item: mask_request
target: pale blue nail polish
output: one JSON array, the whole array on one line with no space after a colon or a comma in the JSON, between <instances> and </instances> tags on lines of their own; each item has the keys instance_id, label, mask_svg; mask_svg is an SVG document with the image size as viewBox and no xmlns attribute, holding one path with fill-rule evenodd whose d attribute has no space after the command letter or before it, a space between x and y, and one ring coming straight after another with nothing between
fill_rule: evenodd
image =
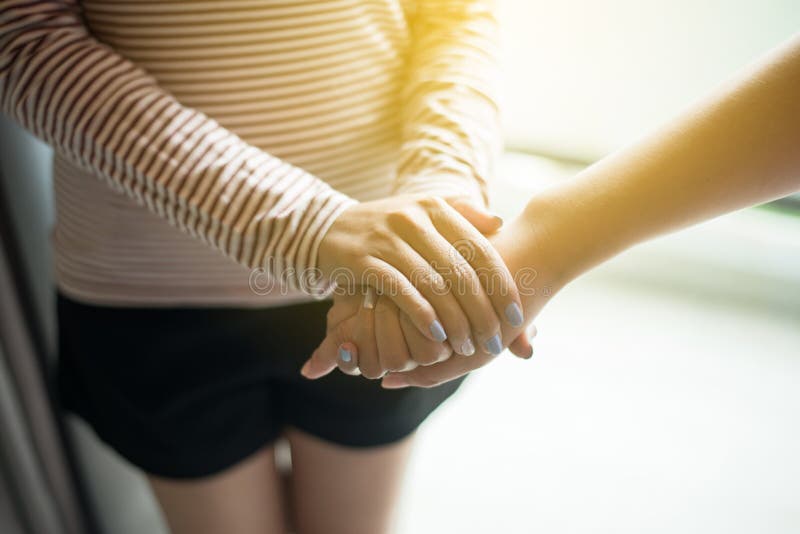
<instances>
[{"instance_id":1,"label":"pale blue nail polish","mask_svg":"<svg viewBox=\"0 0 800 534\"><path fill-rule=\"evenodd\" d=\"M514 327L520 327L523 323L523 315L519 306L515 302L511 302L505 309L505 313L506 317L510 324Z\"/></svg>"},{"instance_id":2,"label":"pale blue nail polish","mask_svg":"<svg viewBox=\"0 0 800 534\"><path fill-rule=\"evenodd\" d=\"M485 342L485 347L490 353L494 355L498 355L502 353L503 349L502 343L499 334L497 334Z\"/></svg>"},{"instance_id":3,"label":"pale blue nail polish","mask_svg":"<svg viewBox=\"0 0 800 534\"><path fill-rule=\"evenodd\" d=\"M352 359L352 356L350 351L343 348L339 348L338 351L338 355L341 361L345 363L349 363Z\"/></svg>"},{"instance_id":4,"label":"pale blue nail polish","mask_svg":"<svg viewBox=\"0 0 800 534\"><path fill-rule=\"evenodd\" d=\"M437 319L429 327L431 332L433 336L436 341L441 342L446 341L447 337L446 333L441 324Z\"/></svg>"}]
</instances>

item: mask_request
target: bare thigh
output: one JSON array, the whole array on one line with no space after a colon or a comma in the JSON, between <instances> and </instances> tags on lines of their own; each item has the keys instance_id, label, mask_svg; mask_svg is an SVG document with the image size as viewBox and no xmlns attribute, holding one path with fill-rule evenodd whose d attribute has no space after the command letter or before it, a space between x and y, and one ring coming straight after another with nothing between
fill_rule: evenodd
<instances>
[{"instance_id":1,"label":"bare thigh","mask_svg":"<svg viewBox=\"0 0 800 534\"><path fill-rule=\"evenodd\" d=\"M285 534L286 527L282 484L274 463L274 447L268 447L221 473L204 479L183 481L149 476L148 480L164 512L172 534Z\"/></svg>"},{"instance_id":2,"label":"bare thigh","mask_svg":"<svg viewBox=\"0 0 800 534\"><path fill-rule=\"evenodd\" d=\"M290 487L290 505L297 534L384 534L389 532L413 439L410 437L391 445L372 448L349 448L335 445L294 429L286 431L292 453L292 477Z\"/></svg>"}]
</instances>

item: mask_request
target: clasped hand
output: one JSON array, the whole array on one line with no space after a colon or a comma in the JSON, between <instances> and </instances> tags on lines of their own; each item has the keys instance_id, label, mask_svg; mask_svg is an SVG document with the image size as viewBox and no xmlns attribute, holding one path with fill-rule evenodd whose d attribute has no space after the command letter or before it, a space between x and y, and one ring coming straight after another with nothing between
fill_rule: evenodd
<instances>
[{"instance_id":1,"label":"clasped hand","mask_svg":"<svg viewBox=\"0 0 800 534\"><path fill-rule=\"evenodd\" d=\"M338 368L348 374L360 374L369 379L384 378L383 387L433 386L461 375L490 361L511 341L512 352L523 357L531 356L531 348L523 331L522 306L514 279L487 236L496 233L503 221L465 200L415 196L400 196L359 204L345 211L333 224L320 245L319 266L338 283L327 319L328 328L326 337L302 369L303 375L314 380Z\"/></svg>"}]
</instances>

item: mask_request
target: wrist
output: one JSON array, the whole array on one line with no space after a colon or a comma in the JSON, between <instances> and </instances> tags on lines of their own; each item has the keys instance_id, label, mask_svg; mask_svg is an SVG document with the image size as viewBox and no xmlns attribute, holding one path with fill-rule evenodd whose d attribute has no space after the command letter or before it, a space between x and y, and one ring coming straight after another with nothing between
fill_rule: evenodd
<instances>
[{"instance_id":1,"label":"wrist","mask_svg":"<svg viewBox=\"0 0 800 534\"><path fill-rule=\"evenodd\" d=\"M574 195L559 188L541 194L531 200L520 215L508 222L492 241L515 279L526 309L526 316L530 313L537 313L548 300L565 286L605 258L604 244L599 241L592 225L586 223L586 216L592 217L583 210Z\"/></svg>"},{"instance_id":2,"label":"wrist","mask_svg":"<svg viewBox=\"0 0 800 534\"><path fill-rule=\"evenodd\" d=\"M315 256L315 267L321 272L324 277L329 278L334 271L341 266L341 260L336 253L342 248L342 239L347 240L349 232L341 229L349 226L347 222L348 212L351 212L362 203L348 198L349 202L343 203L334 215L327 223L324 229L320 233Z\"/></svg>"},{"instance_id":3,"label":"wrist","mask_svg":"<svg viewBox=\"0 0 800 534\"><path fill-rule=\"evenodd\" d=\"M549 299L569 282L558 248L551 244L552 236L545 227L533 224L523 214L506 223L502 229L490 239L511 273L520 295L526 317L535 316Z\"/></svg>"}]
</instances>

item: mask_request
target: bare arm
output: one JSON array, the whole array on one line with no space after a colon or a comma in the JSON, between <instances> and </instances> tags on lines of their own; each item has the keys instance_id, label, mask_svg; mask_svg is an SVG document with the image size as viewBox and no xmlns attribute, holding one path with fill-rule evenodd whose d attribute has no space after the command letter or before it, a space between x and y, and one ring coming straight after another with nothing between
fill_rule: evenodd
<instances>
[{"instance_id":1,"label":"bare arm","mask_svg":"<svg viewBox=\"0 0 800 534\"><path fill-rule=\"evenodd\" d=\"M633 145L606 158L582 172L575 179L559 185L530 201L515 230L532 237L547 232L558 238L552 244L552 251L559 259L553 275L565 283L594 266L639 242L742 208L778 198L800 189L800 35L797 35L667 125ZM528 264L537 260L520 247L515 251L505 251L513 261Z\"/></svg>"},{"instance_id":2,"label":"bare arm","mask_svg":"<svg viewBox=\"0 0 800 534\"><path fill-rule=\"evenodd\" d=\"M771 53L661 129L583 171L576 178L552 188L532 199L522 214L491 240L519 282L524 269L535 269L537 276L529 291L522 291L526 323L530 323L553 294L579 275L637 243L728 212L784 196L800 189L800 34ZM384 386L435 385L457 377L492 360L487 354L469 359L455 356L445 362L384 378ZM504 327L504 343L510 342L521 330Z\"/></svg>"}]
</instances>

